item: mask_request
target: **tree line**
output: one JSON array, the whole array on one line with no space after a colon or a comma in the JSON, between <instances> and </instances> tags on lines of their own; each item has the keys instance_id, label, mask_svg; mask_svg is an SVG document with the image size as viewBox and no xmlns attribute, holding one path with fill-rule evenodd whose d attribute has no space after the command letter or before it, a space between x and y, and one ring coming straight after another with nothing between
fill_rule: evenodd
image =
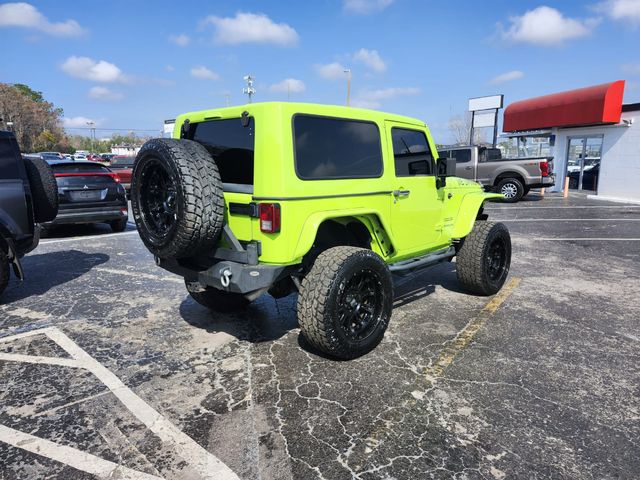
<instances>
[{"instance_id":1,"label":"tree line","mask_svg":"<svg viewBox=\"0 0 640 480\"><path fill-rule=\"evenodd\" d=\"M144 138L137 137L134 132L124 135L114 134L108 139L97 139L92 141L90 137L84 135L70 134L64 130L62 120L64 111L45 99L42 92L36 91L23 84L12 84L0 83L0 129L13 131L22 152L56 151L64 153L73 153L77 150L90 150L93 145L93 152L109 152L114 144L139 144L143 142Z\"/></svg>"}]
</instances>

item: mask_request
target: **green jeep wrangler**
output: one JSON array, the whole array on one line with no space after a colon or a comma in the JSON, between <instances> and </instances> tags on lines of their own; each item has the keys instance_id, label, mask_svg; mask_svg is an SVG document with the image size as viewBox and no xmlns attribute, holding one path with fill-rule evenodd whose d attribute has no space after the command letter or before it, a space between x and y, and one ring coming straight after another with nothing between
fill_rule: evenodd
<instances>
[{"instance_id":1,"label":"green jeep wrangler","mask_svg":"<svg viewBox=\"0 0 640 480\"><path fill-rule=\"evenodd\" d=\"M272 102L193 112L177 117L172 139L151 139L141 149L134 165L131 194L134 216L142 240L155 257L157 265L185 278L186 288L195 301L216 311L237 310L268 291L276 299L298 291L297 318L303 334L310 344L334 358L353 358L368 352L381 341L390 319L394 297L392 275L403 275L457 257L457 277L462 286L472 294L493 295L503 286L510 267L511 241L505 225L487 222L482 203L503 196L484 192L479 184L452 176L455 169L455 159L437 159L437 151L426 124L415 119L375 111L337 106Z\"/></svg>"}]
</instances>

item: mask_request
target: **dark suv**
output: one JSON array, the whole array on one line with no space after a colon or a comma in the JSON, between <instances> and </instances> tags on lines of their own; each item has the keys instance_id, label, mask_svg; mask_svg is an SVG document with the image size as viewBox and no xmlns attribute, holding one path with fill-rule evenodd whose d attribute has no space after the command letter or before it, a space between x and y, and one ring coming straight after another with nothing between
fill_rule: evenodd
<instances>
[{"instance_id":1,"label":"dark suv","mask_svg":"<svg viewBox=\"0 0 640 480\"><path fill-rule=\"evenodd\" d=\"M4 291L8 283L11 265L16 276L22 280L24 276L19 259L37 246L39 239L39 228L38 223L52 220L56 217L58 208L58 196L56 182L50 167L45 161L39 158L22 158L15 136L10 132L0 130L0 294Z\"/></svg>"}]
</instances>

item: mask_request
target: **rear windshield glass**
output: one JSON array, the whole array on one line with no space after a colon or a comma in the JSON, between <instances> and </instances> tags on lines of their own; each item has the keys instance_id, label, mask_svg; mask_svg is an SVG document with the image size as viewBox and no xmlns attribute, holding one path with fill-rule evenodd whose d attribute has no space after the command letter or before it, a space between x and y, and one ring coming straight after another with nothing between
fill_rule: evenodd
<instances>
[{"instance_id":1,"label":"rear windshield glass","mask_svg":"<svg viewBox=\"0 0 640 480\"><path fill-rule=\"evenodd\" d=\"M255 131L253 118L249 117L249 123L245 128L239 118L219 120L215 120L191 124L189 137L205 146L216 162L220 172L222 183L229 184L253 185L254 169Z\"/></svg>"},{"instance_id":2,"label":"rear windshield glass","mask_svg":"<svg viewBox=\"0 0 640 480\"><path fill-rule=\"evenodd\" d=\"M130 157L112 157L111 160L111 167L116 168L120 167L123 168L128 168L132 167L135 161L136 157L132 156Z\"/></svg>"},{"instance_id":3,"label":"rear windshield glass","mask_svg":"<svg viewBox=\"0 0 640 480\"><path fill-rule=\"evenodd\" d=\"M94 165L88 164L53 164L52 167L54 173L108 173L111 171L109 169L98 164Z\"/></svg>"},{"instance_id":4,"label":"rear windshield glass","mask_svg":"<svg viewBox=\"0 0 640 480\"><path fill-rule=\"evenodd\" d=\"M295 158L297 175L302 179L368 178L381 176L383 171L382 156L379 130L376 123L344 119L303 115L296 115L293 122L295 141Z\"/></svg>"}]
</instances>

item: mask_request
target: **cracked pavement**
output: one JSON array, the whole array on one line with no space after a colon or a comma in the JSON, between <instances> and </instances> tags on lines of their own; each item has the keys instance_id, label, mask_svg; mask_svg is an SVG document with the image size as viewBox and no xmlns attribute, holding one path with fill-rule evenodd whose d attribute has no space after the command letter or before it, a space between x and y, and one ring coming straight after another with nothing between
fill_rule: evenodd
<instances>
[{"instance_id":1,"label":"cracked pavement","mask_svg":"<svg viewBox=\"0 0 640 480\"><path fill-rule=\"evenodd\" d=\"M157 268L135 232L106 236L109 227L68 227L46 240L23 260L27 281L11 283L0 304L0 337L51 326L57 327L147 403L243 479L448 479L559 478L584 479L637 478L640 473L640 304L640 241L548 240L552 238L640 238L640 208L577 197L566 200L551 195L542 200L535 196L516 205L492 204L487 210L492 220L504 219L512 234L514 249L511 276L522 280L438 374L433 375L435 361L484 309L490 299L465 295L457 286L454 264L442 264L416 276L397 280L394 314L383 342L366 357L346 362L330 360L310 349L298 332L295 315L296 295L277 300L265 295L244 311L229 315L213 314L189 299L181 279ZM0 425L69 446L142 473L169 479L199 478L194 468L136 418L106 386L88 372L59 365L0 361ZM0 441L0 479L90 479L95 475ZM68 354L46 336L37 335L0 343L0 353L66 358Z\"/></svg>"}]
</instances>

